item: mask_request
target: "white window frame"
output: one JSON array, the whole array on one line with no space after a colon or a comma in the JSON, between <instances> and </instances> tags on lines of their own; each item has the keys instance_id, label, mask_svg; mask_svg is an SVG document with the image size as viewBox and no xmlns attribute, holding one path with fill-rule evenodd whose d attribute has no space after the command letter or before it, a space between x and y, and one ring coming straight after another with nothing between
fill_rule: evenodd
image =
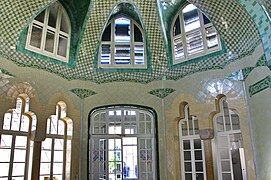
<instances>
[{"instance_id":1,"label":"white window frame","mask_svg":"<svg viewBox=\"0 0 271 180\"><path fill-rule=\"evenodd\" d=\"M101 68L111 68L115 69L122 68L135 68L146 69L147 67L147 60L146 45L146 41L143 30L139 24L137 22L130 18L123 16L119 17L117 17L112 19L107 25L105 29L109 26L111 26L111 32L110 41L102 41L101 39L101 42L99 50L98 67ZM130 42L115 42L115 19L119 19L117 18L124 18L130 20ZM115 64L115 45L130 45L130 64ZM144 51L144 63L143 65L137 64L134 63L135 59L135 45L143 45ZM110 64L101 64L102 46L103 45L110 45ZM140 31L142 35L143 42L135 42L134 37L134 25L137 26Z\"/></svg>"},{"instance_id":2,"label":"white window frame","mask_svg":"<svg viewBox=\"0 0 271 180\"><path fill-rule=\"evenodd\" d=\"M52 179L56 176L62 176L62 180L67 180L71 179L70 175L71 167L70 169L71 161L71 152L72 136L72 132L73 128L72 125L72 121L70 118L66 117L66 104L61 101L57 104L56 109L56 115L53 115L48 118L47 121L46 139L42 143L40 167L40 168L42 172L42 165L45 164L50 164L50 170L45 173L47 174L44 174L40 173L40 177L41 179L45 178L49 178ZM62 152L62 162L56 162L54 161L55 155L55 144L56 140L63 140L63 149L59 149L56 151L60 152ZM62 171L61 175L54 172L55 169L53 168L55 163L62 163ZM46 154L46 152L50 152L50 157L49 161L43 161L42 156ZM44 148L44 144L46 140L50 140L51 142L50 147L47 149ZM62 123L64 128L62 132L59 131L59 127ZM56 132L51 130L55 124L56 126ZM44 149L45 153L43 155L43 151ZM50 144L45 144L48 145Z\"/></svg>"},{"instance_id":3,"label":"white window frame","mask_svg":"<svg viewBox=\"0 0 271 180\"><path fill-rule=\"evenodd\" d=\"M181 175L183 180L186 180L185 176L186 172L185 167L185 163L189 163L190 162L192 167L192 171L188 174L192 174L192 180L196 180L197 178L197 173L199 173L203 174L203 176L204 180L208 179L207 178L206 171L205 157L204 146L203 140L201 140L199 135L195 128L195 119L198 122L197 118L194 116L190 116L189 113L189 108L188 103L184 108L185 115L185 119L180 120L179 123L179 134L181 161ZM196 171L196 163L198 162L202 162L203 169L202 173L201 171ZM195 140L200 140L201 142L201 149L196 149L195 150L194 143ZM195 155L195 151L199 151L201 150L201 152L202 160L196 160ZM182 135L183 130L182 126L183 122L187 124L187 135ZM184 153L190 151L191 153L191 160L185 160ZM183 145L184 141L189 141L190 143L190 149L184 149ZM189 124L189 119L187 118L192 118L192 124ZM192 134L189 133L192 128ZM192 127L189 126L192 125Z\"/></svg>"},{"instance_id":4,"label":"white window frame","mask_svg":"<svg viewBox=\"0 0 271 180\"><path fill-rule=\"evenodd\" d=\"M222 97L219 101L219 106L221 111L214 116L213 119L215 133L215 137L213 141L214 142L213 155L215 166L215 174L218 180L223 180L222 174L230 174L231 178L231 180L240 180L238 179L234 179L233 164L232 160L231 147L230 136L235 135L240 135L242 140L242 134L241 129L242 128L233 130L232 117L233 114L238 115L237 112L228 108L229 114L230 124L230 128L228 131L226 128L225 113L223 103L224 100L227 104L226 97ZM228 148L228 154L229 158L223 160L230 162L230 171L222 171L221 162L222 162L220 154L220 150L218 150L222 148L223 149ZM243 180L247 180L246 164L244 151L243 142L241 142L242 146L242 148L239 148L242 175ZM224 131L218 131L217 122L217 118L222 116L223 120L223 127ZM222 147L218 146L220 145L219 138L225 138L227 139L227 143ZM240 125L240 118L239 120L239 127Z\"/></svg>"},{"instance_id":5,"label":"white window frame","mask_svg":"<svg viewBox=\"0 0 271 180\"><path fill-rule=\"evenodd\" d=\"M192 4L188 4L180 10L178 12L173 21L172 28L171 28L172 48L173 65L188 61L192 59L216 52L222 49L220 37L216 29L212 23L204 24L203 15L203 14L197 7L198 17L199 15L200 26L199 28L191 30L192 31L185 32L184 25L183 13L182 12L184 8ZM187 34L190 34L199 31L200 31L202 35L203 47L203 51L190 55L188 53L186 39ZM207 46L206 34L206 30L204 29L211 27L215 28L218 42L218 46L213 48L208 49ZM176 58L175 55L175 49L174 40L179 38L183 39L182 40L184 55L182 58ZM174 36L174 31L173 31L175 23L177 19L178 18L179 18L181 33L181 34Z\"/></svg>"},{"instance_id":6,"label":"white window frame","mask_svg":"<svg viewBox=\"0 0 271 180\"><path fill-rule=\"evenodd\" d=\"M70 43L71 30L71 26L69 17L67 13L60 3L56 2L50 6L44 10L45 12L44 18L44 22L43 23L36 20L35 19L30 23L27 36L26 44L25 48L28 50L59 60L63 62L68 63L69 59ZM40 26L38 27L42 28L41 47L39 48L31 45L30 43L32 30L33 26ZM50 7L54 5L56 3L59 5L59 6L57 14L56 26L55 28L48 25ZM54 42L53 53L50 52L45 50L46 38L47 32L51 32L54 33ZM58 55L59 39L61 37L67 38L67 42L66 57L64 57L60 55ZM66 18L68 33L65 32L60 30L61 22L62 17Z\"/></svg>"},{"instance_id":7,"label":"white window frame","mask_svg":"<svg viewBox=\"0 0 271 180\"><path fill-rule=\"evenodd\" d=\"M29 98L25 95L19 95L16 102L16 108L7 111L4 116L2 127L0 127L0 147L0 151L4 149L10 149L10 156L9 154L10 160L7 162L0 162L2 164L9 164L8 168L8 176L0 176L1 180L3 178L11 179L16 178L21 178L31 180L32 161L33 145L33 141L30 140L31 130L35 130L36 122L36 115L29 111ZM25 161L19 161L15 162L15 150L25 150ZM13 170L17 168L13 166L15 163L20 164L24 164L23 174L19 175L13 175ZM10 146L11 147L4 147L4 144L1 144L3 137L7 137L5 136L10 136L12 140ZM26 138L25 147L16 146L16 138L21 137ZM28 131L22 130L22 123L24 118L28 118ZM18 127L17 125L15 130L12 125L15 121L19 121ZM8 156L8 154L4 154L0 153L0 157ZM3 169L0 170L3 172Z\"/></svg>"},{"instance_id":8,"label":"white window frame","mask_svg":"<svg viewBox=\"0 0 271 180\"><path fill-rule=\"evenodd\" d=\"M101 164L101 162L106 163L105 165L107 170L105 171L100 169L98 174L104 176L104 174L100 173L102 170L105 174L104 180L105 179L109 179L109 175L111 174L108 169L109 163L110 160L99 160L97 161L93 160L94 156L93 153L97 152L95 148L94 142L98 140L104 140L107 144L105 149L99 149L99 157L104 156L109 158L108 154L109 150L109 140L117 140L121 141L121 149L120 147L121 155L121 166L123 169L124 159L124 155L123 151L124 143L125 138L137 138L137 175L136 179L140 179L142 178L147 180L150 179L155 180L157 179L156 162L156 145L154 121L154 115L146 109L142 109L134 107L121 107L117 107L103 108L97 110L92 113L90 119L91 123L90 130L90 137L89 141L90 145L89 154L90 154L89 165L90 163L89 179L95 179L99 178L102 179L102 177L96 177L97 173L93 172L94 168L94 162L97 163L97 162ZM124 126L125 119L125 111L136 111L136 133L128 133L128 134L124 132L126 126ZM110 123L115 121L109 121L110 113L112 111L116 112L120 112L121 122L121 133L109 134ZM150 134L145 128L144 134L139 132L139 124L145 122L144 127L147 127L147 123L150 122L146 120L147 116L150 117L151 125L151 130ZM101 120L101 114L105 114L106 120L105 119L97 124L105 124L106 128L102 130L101 126L94 123L94 119L97 117ZM144 121L140 121L140 115L144 115ZM151 152L151 159L146 158L149 154L146 152ZM145 152L145 160L143 156L142 158L140 152ZM124 174L122 170L120 173L122 179L124 178ZM100 152L105 152L106 154L100 155ZM151 141L151 144L146 143ZM99 132L95 130L100 129ZM144 143L143 147L140 146ZM117 178L116 178L116 180L121 180ZM142 167L145 166L145 168Z\"/></svg>"}]
</instances>

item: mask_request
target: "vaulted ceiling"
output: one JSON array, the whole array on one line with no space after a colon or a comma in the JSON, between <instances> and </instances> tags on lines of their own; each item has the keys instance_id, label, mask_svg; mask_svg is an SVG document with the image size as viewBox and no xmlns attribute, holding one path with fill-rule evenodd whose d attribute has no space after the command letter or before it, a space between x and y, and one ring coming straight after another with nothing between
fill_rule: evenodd
<instances>
[{"instance_id":1,"label":"vaulted ceiling","mask_svg":"<svg viewBox=\"0 0 271 180\"><path fill-rule=\"evenodd\" d=\"M217 29L223 42L223 51L215 56L208 56L186 65L180 66L171 66L169 62L173 59L170 55L171 45L171 40L169 35L172 19L185 1L181 0L142 0L126 1L138 8L143 23L149 40L151 57L151 70L147 72L126 71L106 72L101 72L95 69L94 62L102 31L118 0L82 0L78 1L74 0L62 0L60 1L66 9L68 8L72 22L76 28L73 35L77 37L74 43L75 66L71 67L61 64L38 58L34 56L18 52L16 48L19 44L19 38L24 29L28 26L32 19L54 1L46 0L15 0L13 1L0 1L0 56L4 57L20 66L25 66L44 70L58 75L66 79L71 80L77 79L101 83L117 81L127 81L145 83L164 78L172 80L176 80L193 73L215 69L221 69L233 61L237 61L243 57L250 55L262 41L257 25L245 7L242 5L241 0L188 0L208 16ZM271 3L267 0L262 2L270 13L271 11Z\"/></svg>"}]
</instances>

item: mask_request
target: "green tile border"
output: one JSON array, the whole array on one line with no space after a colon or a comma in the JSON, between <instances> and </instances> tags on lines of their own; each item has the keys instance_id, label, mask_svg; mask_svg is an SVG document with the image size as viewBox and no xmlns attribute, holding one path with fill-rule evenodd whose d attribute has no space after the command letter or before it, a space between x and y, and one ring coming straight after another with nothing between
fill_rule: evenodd
<instances>
[{"instance_id":1,"label":"green tile border","mask_svg":"<svg viewBox=\"0 0 271 180\"><path fill-rule=\"evenodd\" d=\"M69 90L81 99L84 99L94 95L97 94L96 92L88 89L84 89L77 88Z\"/></svg>"},{"instance_id":2,"label":"green tile border","mask_svg":"<svg viewBox=\"0 0 271 180\"><path fill-rule=\"evenodd\" d=\"M176 89L168 88L163 88L159 89L156 89L149 92L148 93L157 97L163 99L169 95L170 94L174 92L175 90Z\"/></svg>"},{"instance_id":3,"label":"green tile border","mask_svg":"<svg viewBox=\"0 0 271 180\"><path fill-rule=\"evenodd\" d=\"M250 86L249 87L249 92L251 98L254 95L259 93L264 90L268 88L271 88L271 76L267 76L267 77L261 80Z\"/></svg>"}]
</instances>

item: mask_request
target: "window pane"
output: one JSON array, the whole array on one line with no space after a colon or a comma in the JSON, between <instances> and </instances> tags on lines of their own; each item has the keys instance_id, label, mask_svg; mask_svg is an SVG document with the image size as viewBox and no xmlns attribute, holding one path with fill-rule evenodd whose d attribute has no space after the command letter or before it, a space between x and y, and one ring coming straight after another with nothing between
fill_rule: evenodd
<instances>
[{"instance_id":1,"label":"window pane","mask_svg":"<svg viewBox=\"0 0 271 180\"><path fill-rule=\"evenodd\" d=\"M63 153L65 152L61 151L54 151L54 162L63 162Z\"/></svg>"},{"instance_id":2,"label":"window pane","mask_svg":"<svg viewBox=\"0 0 271 180\"><path fill-rule=\"evenodd\" d=\"M206 35L207 47L209 49L216 47L218 47L218 40L217 33L216 29L212 26L205 28Z\"/></svg>"},{"instance_id":3,"label":"window pane","mask_svg":"<svg viewBox=\"0 0 271 180\"><path fill-rule=\"evenodd\" d=\"M46 37L45 50L49 52L53 53L54 49L54 45L55 33L51 31L47 31Z\"/></svg>"},{"instance_id":4,"label":"window pane","mask_svg":"<svg viewBox=\"0 0 271 180\"><path fill-rule=\"evenodd\" d=\"M174 51L175 57L176 59L181 58L185 57L184 56L183 42L182 37L182 36L178 36L180 37L175 37L174 40Z\"/></svg>"},{"instance_id":5,"label":"window pane","mask_svg":"<svg viewBox=\"0 0 271 180\"><path fill-rule=\"evenodd\" d=\"M30 41L30 45L35 47L39 48L41 47L42 31L42 27L35 24L33 24L32 29Z\"/></svg>"},{"instance_id":6,"label":"window pane","mask_svg":"<svg viewBox=\"0 0 271 180\"><path fill-rule=\"evenodd\" d=\"M43 175L49 175L50 173L50 163L41 163L40 166L40 174Z\"/></svg>"},{"instance_id":7,"label":"window pane","mask_svg":"<svg viewBox=\"0 0 271 180\"><path fill-rule=\"evenodd\" d=\"M111 24L109 24L104 31L102 37L102 41L111 41Z\"/></svg>"},{"instance_id":8,"label":"window pane","mask_svg":"<svg viewBox=\"0 0 271 180\"><path fill-rule=\"evenodd\" d=\"M26 149L27 141L27 137L25 136L16 136L15 147L18 148L22 148Z\"/></svg>"},{"instance_id":9,"label":"window pane","mask_svg":"<svg viewBox=\"0 0 271 180\"><path fill-rule=\"evenodd\" d=\"M196 162L195 164L196 168L196 171L199 172L203 172L203 162Z\"/></svg>"},{"instance_id":10,"label":"window pane","mask_svg":"<svg viewBox=\"0 0 271 180\"><path fill-rule=\"evenodd\" d=\"M203 43L201 31L194 31L194 32L187 34L186 37L187 49L188 55L196 54L197 53L203 51Z\"/></svg>"},{"instance_id":11,"label":"window pane","mask_svg":"<svg viewBox=\"0 0 271 180\"><path fill-rule=\"evenodd\" d=\"M194 139L194 149L202 149L201 146L201 140L199 139Z\"/></svg>"},{"instance_id":12,"label":"window pane","mask_svg":"<svg viewBox=\"0 0 271 180\"><path fill-rule=\"evenodd\" d=\"M183 140L183 149L185 150L189 150L190 148L190 141L188 140Z\"/></svg>"},{"instance_id":13,"label":"window pane","mask_svg":"<svg viewBox=\"0 0 271 180\"><path fill-rule=\"evenodd\" d=\"M184 151L184 160L191 160L191 151Z\"/></svg>"},{"instance_id":14,"label":"window pane","mask_svg":"<svg viewBox=\"0 0 271 180\"><path fill-rule=\"evenodd\" d=\"M13 163L13 170L12 174L13 176L17 176L22 175L20 176L24 175L25 164L23 163Z\"/></svg>"},{"instance_id":15,"label":"window pane","mask_svg":"<svg viewBox=\"0 0 271 180\"><path fill-rule=\"evenodd\" d=\"M182 136L187 136L188 134L187 128L188 129L187 125L187 121L183 121L181 122L182 126Z\"/></svg>"},{"instance_id":16,"label":"window pane","mask_svg":"<svg viewBox=\"0 0 271 180\"><path fill-rule=\"evenodd\" d=\"M6 130L10 130L11 117L11 113L5 113L4 118L4 122L3 129Z\"/></svg>"},{"instance_id":17,"label":"window pane","mask_svg":"<svg viewBox=\"0 0 271 180\"><path fill-rule=\"evenodd\" d=\"M135 45L134 54L135 52L135 64L139 64L143 65L144 63L144 45L142 44L138 44L140 45Z\"/></svg>"},{"instance_id":18,"label":"window pane","mask_svg":"<svg viewBox=\"0 0 271 180\"><path fill-rule=\"evenodd\" d=\"M63 164L64 163L54 163L53 166L53 174L62 174Z\"/></svg>"},{"instance_id":19,"label":"window pane","mask_svg":"<svg viewBox=\"0 0 271 180\"><path fill-rule=\"evenodd\" d=\"M64 140L62 139L55 139L54 149L57 150L63 150L64 144Z\"/></svg>"},{"instance_id":20,"label":"window pane","mask_svg":"<svg viewBox=\"0 0 271 180\"><path fill-rule=\"evenodd\" d=\"M45 10L41 12L35 19L36 20L43 23L44 22Z\"/></svg>"},{"instance_id":21,"label":"window pane","mask_svg":"<svg viewBox=\"0 0 271 180\"><path fill-rule=\"evenodd\" d=\"M232 180L231 175L230 173L222 173L222 179L225 180Z\"/></svg>"},{"instance_id":22,"label":"window pane","mask_svg":"<svg viewBox=\"0 0 271 180\"><path fill-rule=\"evenodd\" d=\"M185 162L185 171L191 172L192 170L192 166L191 162Z\"/></svg>"},{"instance_id":23,"label":"window pane","mask_svg":"<svg viewBox=\"0 0 271 180\"><path fill-rule=\"evenodd\" d=\"M231 161L221 161L221 167L222 171L231 171L230 162Z\"/></svg>"},{"instance_id":24,"label":"window pane","mask_svg":"<svg viewBox=\"0 0 271 180\"><path fill-rule=\"evenodd\" d=\"M111 59L110 44L102 44L101 53L101 64L111 64L111 60L110 62Z\"/></svg>"},{"instance_id":25,"label":"window pane","mask_svg":"<svg viewBox=\"0 0 271 180\"><path fill-rule=\"evenodd\" d=\"M200 27L200 22L197 8L194 5L190 4L186 6L183 10L183 14L184 24L185 32L187 32L195 29Z\"/></svg>"},{"instance_id":26,"label":"window pane","mask_svg":"<svg viewBox=\"0 0 271 180\"><path fill-rule=\"evenodd\" d=\"M173 29L173 36L175 36L181 34L181 32L180 21L179 16L178 16L175 22Z\"/></svg>"},{"instance_id":27,"label":"window pane","mask_svg":"<svg viewBox=\"0 0 271 180\"><path fill-rule=\"evenodd\" d=\"M26 156L26 150L15 149L14 152L14 162L25 162L26 158L25 160Z\"/></svg>"},{"instance_id":28,"label":"window pane","mask_svg":"<svg viewBox=\"0 0 271 180\"><path fill-rule=\"evenodd\" d=\"M134 26L134 41L137 42L143 42L143 39L142 34L139 28L135 25Z\"/></svg>"},{"instance_id":29,"label":"window pane","mask_svg":"<svg viewBox=\"0 0 271 180\"><path fill-rule=\"evenodd\" d=\"M55 28L56 26L57 17L58 13L58 7L59 7L58 3L55 3L50 7L49 12L50 10L49 15L48 25L51 27Z\"/></svg>"},{"instance_id":30,"label":"window pane","mask_svg":"<svg viewBox=\"0 0 271 180\"><path fill-rule=\"evenodd\" d=\"M224 128L224 123L223 116L219 116L219 118L218 116L216 120L217 132L221 132L225 131Z\"/></svg>"},{"instance_id":31,"label":"window pane","mask_svg":"<svg viewBox=\"0 0 271 180\"><path fill-rule=\"evenodd\" d=\"M115 64L131 64L130 59L130 45L115 45Z\"/></svg>"},{"instance_id":32,"label":"window pane","mask_svg":"<svg viewBox=\"0 0 271 180\"><path fill-rule=\"evenodd\" d=\"M239 130L240 129L239 116L236 114L232 114L231 116L232 122L232 126L233 130Z\"/></svg>"},{"instance_id":33,"label":"window pane","mask_svg":"<svg viewBox=\"0 0 271 180\"><path fill-rule=\"evenodd\" d=\"M204 22L205 25L210 23L210 20L203 14L202 13Z\"/></svg>"},{"instance_id":34,"label":"window pane","mask_svg":"<svg viewBox=\"0 0 271 180\"><path fill-rule=\"evenodd\" d=\"M202 160L202 151L200 150L201 151L196 150L198 151L194 151L195 155L195 160Z\"/></svg>"},{"instance_id":35,"label":"window pane","mask_svg":"<svg viewBox=\"0 0 271 180\"><path fill-rule=\"evenodd\" d=\"M0 172L0 176L8 176L9 170L9 163L0 163L0 170L1 168ZM6 180L9 178L2 178Z\"/></svg>"},{"instance_id":36,"label":"window pane","mask_svg":"<svg viewBox=\"0 0 271 180\"><path fill-rule=\"evenodd\" d=\"M51 150L42 150L41 153L41 162L51 162Z\"/></svg>"},{"instance_id":37,"label":"window pane","mask_svg":"<svg viewBox=\"0 0 271 180\"><path fill-rule=\"evenodd\" d=\"M196 180L204 180L204 174L202 173L197 173L196 176Z\"/></svg>"},{"instance_id":38,"label":"window pane","mask_svg":"<svg viewBox=\"0 0 271 180\"><path fill-rule=\"evenodd\" d=\"M59 39L58 50L57 54L61 56L66 57L67 51L68 41L67 37L61 36L60 34Z\"/></svg>"},{"instance_id":39,"label":"window pane","mask_svg":"<svg viewBox=\"0 0 271 180\"><path fill-rule=\"evenodd\" d=\"M125 18L117 18L119 19L115 19L115 42L130 42L130 20Z\"/></svg>"},{"instance_id":40,"label":"window pane","mask_svg":"<svg viewBox=\"0 0 271 180\"><path fill-rule=\"evenodd\" d=\"M190 173L185 173L185 180L192 180L192 174Z\"/></svg>"},{"instance_id":41,"label":"window pane","mask_svg":"<svg viewBox=\"0 0 271 180\"><path fill-rule=\"evenodd\" d=\"M0 147L3 148L11 148L12 138L12 136L10 135L3 135L5 134L1 135L1 145L0 143L1 146Z\"/></svg>"},{"instance_id":42,"label":"window pane","mask_svg":"<svg viewBox=\"0 0 271 180\"><path fill-rule=\"evenodd\" d=\"M62 11L61 22L60 27L60 31L62 31L66 33L69 33L69 26L68 23L69 25L68 20Z\"/></svg>"}]
</instances>

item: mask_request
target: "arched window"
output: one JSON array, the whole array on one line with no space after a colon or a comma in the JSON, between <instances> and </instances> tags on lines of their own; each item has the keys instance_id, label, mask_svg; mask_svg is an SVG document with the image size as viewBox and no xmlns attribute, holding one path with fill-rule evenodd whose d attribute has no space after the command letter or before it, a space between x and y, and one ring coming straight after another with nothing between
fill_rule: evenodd
<instances>
[{"instance_id":1,"label":"arched window","mask_svg":"<svg viewBox=\"0 0 271 180\"><path fill-rule=\"evenodd\" d=\"M194 180L198 179L202 180L206 180L206 169L205 165L204 146L203 142L200 138L199 133L199 129L198 120L196 116L191 116L189 111L189 107L187 103L184 107L185 118L180 120L179 125L179 130L181 157L181 165L182 179L185 180Z\"/></svg>"},{"instance_id":2,"label":"arched window","mask_svg":"<svg viewBox=\"0 0 271 180\"><path fill-rule=\"evenodd\" d=\"M191 59L211 53L217 51L221 50L221 46L220 39L218 33L213 25L207 17L192 4L189 4L182 9L181 9L175 18L172 29L173 64L176 64L187 61Z\"/></svg>"},{"instance_id":3,"label":"arched window","mask_svg":"<svg viewBox=\"0 0 271 180\"><path fill-rule=\"evenodd\" d=\"M156 151L155 124L153 111L130 106L120 107L122 106L114 106L105 108L98 109L92 112L90 116L90 138L89 143L90 153L90 157L89 161L90 165L89 179L134 179L157 180Z\"/></svg>"},{"instance_id":4,"label":"arched window","mask_svg":"<svg viewBox=\"0 0 271 180\"><path fill-rule=\"evenodd\" d=\"M22 94L17 97L16 103L16 108L8 110L8 111L4 116L3 123L3 127L0 127L0 170L0 179L30 179L32 156L33 143L30 139L30 135L31 129L34 130L36 125L36 117L33 112L29 112L29 98L26 94ZM33 127L31 126L33 121Z\"/></svg>"},{"instance_id":5,"label":"arched window","mask_svg":"<svg viewBox=\"0 0 271 180\"><path fill-rule=\"evenodd\" d=\"M69 18L64 8L57 1L50 6L39 14L35 18L29 26L27 39L25 48L31 51L53 58L57 59L64 62L68 62L69 57L70 39L71 27Z\"/></svg>"},{"instance_id":6,"label":"arched window","mask_svg":"<svg viewBox=\"0 0 271 180\"><path fill-rule=\"evenodd\" d=\"M217 175L216 179L221 180L229 180L227 179L236 180L243 180L247 179L244 150L242 135L240 125L239 117L236 111L232 110L228 108L228 104L224 95L219 101L219 104L221 112L220 112L214 116L215 140L215 154L216 158Z\"/></svg>"},{"instance_id":7,"label":"arched window","mask_svg":"<svg viewBox=\"0 0 271 180\"><path fill-rule=\"evenodd\" d=\"M99 68L147 68L145 40L142 28L137 22L132 19L125 17L118 17L111 20L108 24L103 33L101 41L99 56Z\"/></svg>"},{"instance_id":8,"label":"arched window","mask_svg":"<svg viewBox=\"0 0 271 180\"><path fill-rule=\"evenodd\" d=\"M47 121L46 139L42 143L41 157L40 168L40 179L44 179L49 178L51 179L56 178L59 180L66 180L70 179L71 152L71 147L72 133L73 127L71 118L66 117L66 104L60 100L56 107L56 114L49 117Z\"/></svg>"}]
</instances>

